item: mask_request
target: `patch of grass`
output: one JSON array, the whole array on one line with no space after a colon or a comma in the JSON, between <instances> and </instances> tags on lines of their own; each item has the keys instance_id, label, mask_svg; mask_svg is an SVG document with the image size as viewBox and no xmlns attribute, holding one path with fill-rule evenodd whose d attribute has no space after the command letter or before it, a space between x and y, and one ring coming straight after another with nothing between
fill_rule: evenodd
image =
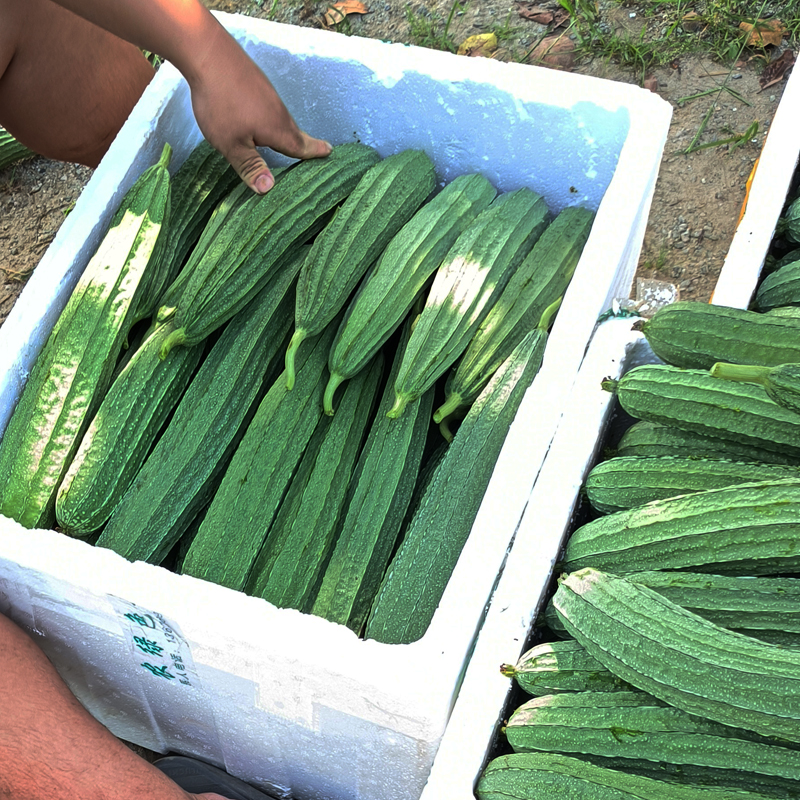
<instances>
[{"instance_id":1,"label":"patch of grass","mask_svg":"<svg viewBox=\"0 0 800 800\"><path fill-rule=\"evenodd\" d=\"M702 126L692 143L683 152L686 154L708 148L727 145L729 151L733 151L739 147L749 142L757 136L759 128L758 122L754 120L744 133L737 134L731 129L724 126L723 131L732 135L722 139L718 139L713 141L700 144L697 143L699 137L703 130Z\"/></svg>"},{"instance_id":2,"label":"patch of grass","mask_svg":"<svg viewBox=\"0 0 800 800\"><path fill-rule=\"evenodd\" d=\"M259 8L266 19L273 20L276 18L280 0L272 0L272 1L268 10L264 12L265 0L255 0L256 4Z\"/></svg>"},{"instance_id":3,"label":"patch of grass","mask_svg":"<svg viewBox=\"0 0 800 800\"><path fill-rule=\"evenodd\" d=\"M685 54L706 54L723 65L732 68L742 56L766 54L765 48L748 44L746 34L739 27L741 23L755 24L757 20L778 18L789 33L790 41L795 43L800 36L800 0L776 3L771 7L764 1L758 9L748 0L703 0L691 4L684 0L640 0L631 6L643 24L638 34L612 32L600 19L594 0L559 0L559 4L569 13L575 28L579 50L585 54L603 57L630 68L641 75L655 67L671 63ZM620 7L628 8L630 4L622 0Z\"/></svg>"},{"instance_id":4,"label":"patch of grass","mask_svg":"<svg viewBox=\"0 0 800 800\"><path fill-rule=\"evenodd\" d=\"M659 247L658 253L652 258L644 260L642 264L643 269L647 270L651 270L659 274L666 274L668 271L668 256L669 248L663 241Z\"/></svg>"},{"instance_id":5,"label":"patch of grass","mask_svg":"<svg viewBox=\"0 0 800 800\"><path fill-rule=\"evenodd\" d=\"M467 4L454 0L451 6L446 21L435 15L428 16L414 11L410 5L406 5L405 10L406 20L409 26L409 35L412 42L417 45L429 48L447 51L455 53L459 47L450 34L450 28L453 18L457 12L464 12Z\"/></svg>"},{"instance_id":6,"label":"patch of grass","mask_svg":"<svg viewBox=\"0 0 800 800\"><path fill-rule=\"evenodd\" d=\"M491 31L497 37L498 41L507 41L516 37L521 30L523 30L521 26L513 26L510 24L511 16L511 12L510 12L502 25L491 29Z\"/></svg>"},{"instance_id":7,"label":"patch of grass","mask_svg":"<svg viewBox=\"0 0 800 800\"><path fill-rule=\"evenodd\" d=\"M33 272L33 267L20 271L16 271L5 267L1 269L11 281L25 284Z\"/></svg>"},{"instance_id":8,"label":"patch of grass","mask_svg":"<svg viewBox=\"0 0 800 800\"><path fill-rule=\"evenodd\" d=\"M578 48L583 54L601 57L632 69L641 82L653 68L670 63L690 48L690 36L679 26L683 7L682 2L658 3L668 9L659 11L658 25L654 26L645 12L644 23L637 34L610 30L609 26L599 20L593 8L586 9L585 0L575 3L571 0L560 0L560 4L569 11L574 22Z\"/></svg>"}]
</instances>

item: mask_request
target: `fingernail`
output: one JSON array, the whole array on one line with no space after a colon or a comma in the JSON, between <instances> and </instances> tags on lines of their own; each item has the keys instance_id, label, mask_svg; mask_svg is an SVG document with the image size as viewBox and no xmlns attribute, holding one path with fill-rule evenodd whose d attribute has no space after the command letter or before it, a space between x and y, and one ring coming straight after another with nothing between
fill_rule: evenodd
<instances>
[{"instance_id":1,"label":"fingernail","mask_svg":"<svg viewBox=\"0 0 800 800\"><path fill-rule=\"evenodd\" d=\"M270 190L274 185L274 179L272 175L266 172L258 177L255 182L255 190L260 194L264 194Z\"/></svg>"}]
</instances>

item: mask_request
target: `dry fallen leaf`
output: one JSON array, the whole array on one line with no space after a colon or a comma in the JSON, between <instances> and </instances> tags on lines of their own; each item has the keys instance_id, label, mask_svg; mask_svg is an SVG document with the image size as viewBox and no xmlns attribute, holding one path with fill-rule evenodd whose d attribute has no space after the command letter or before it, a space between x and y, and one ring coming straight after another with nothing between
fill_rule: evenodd
<instances>
[{"instance_id":1,"label":"dry fallen leaf","mask_svg":"<svg viewBox=\"0 0 800 800\"><path fill-rule=\"evenodd\" d=\"M569 70L574 64L575 56L574 52L575 46L571 39L561 35L547 36L533 49L528 58L531 63L554 68Z\"/></svg>"},{"instance_id":2,"label":"dry fallen leaf","mask_svg":"<svg viewBox=\"0 0 800 800\"><path fill-rule=\"evenodd\" d=\"M653 76L648 76L643 82L643 87L653 92L658 92L659 83L657 78Z\"/></svg>"},{"instance_id":3,"label":"dry fallen leaf","mask_svg":"<svg viewBox=\"0 0 800 800\"><path fill-rule=\"evenodd\" d=\"M795 62L794 54L790 50L786 50L776 59L765 67L759 79L759 82L762 90L777 83L783 79L787 71Z\"/></svg>"},{"instance_id":4,"label":"dry fallen leaf","mask_svg":"<svg viewBox=\"0 0 800 800\"><path fill-rule=\"evenodd\" d=\"M348 14L364 14L369 13L369 9L359 0L339 0L337 2L330 4L322 20L324 27L330 28L342 22Z\"/></svg>"},{"instance_id":5,"label":"dry fallen leaf","mask_svg":"<svg viewBox=\"0 0 800 800\"><path fill-rule=\"evenodd\" d=\"M543 25L548 25L554 20L555 16L554 12L543 7L529 3L516 2L519 16Z\"/></svg>"},{"instance_id":6,"label":"dry fallen leaf","mask_svg":"<svg viewBox=\"0 0 800 800\"><path fill-rule=\"evenodd\" d=\"M497 36L493 33L487 33L470 36L459 46L457 54L478 57L491 57L498 45Z\"/></svg>"},{"instance_id":7,"label":"dry fallen leaf","mask_svg":"<svg viewBox=\"0 0 800 800\"><path fill-rule=\"evenodd\" d=\"M755 25L744 22L740 23L739 28L743 31L748 34L747 40L747 44L753 46L780 46L783 38L786 32L781 22L777 20L758 20Z\"/></svg>"},{"instance_id":8,"label":"dry fallen leaf","mask_svg":"<svg viewBox=\"0 0 800 800\"><path fill-rule=\"evenodd\" d=\"M516 2L518 13L522 18L527 19L542 25L548 25L552 24L555 29L566 24L569 20L569 14L563 9L558 9L554 11L530 2Z\"/></svg>"}]
</instances>

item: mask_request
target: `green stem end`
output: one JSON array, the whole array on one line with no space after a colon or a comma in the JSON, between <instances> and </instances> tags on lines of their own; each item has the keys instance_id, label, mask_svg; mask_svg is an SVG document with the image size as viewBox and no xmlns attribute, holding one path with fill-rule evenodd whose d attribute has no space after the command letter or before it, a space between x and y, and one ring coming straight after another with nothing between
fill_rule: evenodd
<instances>
[{"instance_id":1,"label":"green stem end","mask_svg":"<svg viewBox=\"0 0 800 800\"><path fill-rule=\"evenodd\" d=\"M744 382L757 383L765 386L770 368L762 366L731 364L729 363L718 362L711 367L710 373L713 377L738 382Z\"/></svg>"},{"instance_id":2,"label":"green stem end","mask_svg":"<svg viewBox=\"0 0 800 800\"><path fill-rule=\"evenodd\" d=\"M323 409L325 414L333 417L334 413L333 401L336 390L340 384L344 381L344 377L336 373L331 373L330 377L324 392L323 399Z\"/></svg>"},{"instance_id":3,"label":"green stem end","mask_svg":"<svg viewBox=\"0 0 800 800\"><path fill-rule=\"evenodd\" d=\"M394 404L391 409L387 412L387 416L391 419L396 419L400 417L409 401L411 399L396 393L396 396Z\"/></svg>"},{"instance_id":4,"label":"green stem end","mask_svg":"<svg viewBox=\"0 0 800 800\"><path fill-rule=\"evenodd\" d=\"M286 385L288 390L292 390L295 383L295 358L300 345L306 336L305 330L301 328L297 328L294 333L288 346L285 358L285 365L287 382Z\"/></svg>"},{"instance_id":5,"label":"green stem end","mask_svg":"<svg viewBox=\"0 0 800 800\"><path fill-rule=\"evenodd\" d=\"M462 396L458 393L454 393L447 396L443 404L434 412L433 417L434 423L439 424L447 417L451 415L462 406Z\"/></svg>"},{"instance_id":6,"label":"green stem end","mask_svg":"<svg viewBox=\"0 0 800 800\"><path fill-rule=\"evenodd\" d=\"M613 393L616 392L617 386L619 382L616 379L606 378L601 381L601 388L606 391Z\"/></svg>"},{"instance_id":7,"label":"green stem end","mask_svg":"<svg viewBox=\"0 0 800 800\"><path fill-rule=\"evenodd\" d=\"M160 360L165 360L169 353L174 347L184 345L187 339L185 328L177 328L165 338L159 351L159 356Z\"/></svg>"}]
</instances>

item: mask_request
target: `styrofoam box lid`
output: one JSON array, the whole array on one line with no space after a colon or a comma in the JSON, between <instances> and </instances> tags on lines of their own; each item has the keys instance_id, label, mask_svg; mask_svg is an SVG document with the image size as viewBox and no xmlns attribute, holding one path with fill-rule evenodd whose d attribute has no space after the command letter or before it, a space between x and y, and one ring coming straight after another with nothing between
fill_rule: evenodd
<instances>
[{"instance_id":1,"label":"styrofoam box lid","mask_svg":"<svg viewBox=\"0 0 800 800\"><path fill-rule=\"evenodd\" d=\"M147 564L131 564L112 553L49 531L27 531L0 517L0 608L35 633L79 699L116 734L160 752L172 750L202 757L251 782L301 798L407 800L420 796L490 595L549 446L596 321L614 297L626 296L633 278L671 114L671 107L653 93L632 86L532 67L472 58L240 17L218 16L264 69L302 128L335 144L360 139L385 156L404 148L421 148L432 157L441 183L470 170L484 173L501 192L526 186L542 194L553 212L575 203L597 210L595 224L552 331L542 369L526 395L501 454L471 534L426 636L409 646L362 641L344 627ZM120 199L143 169L156 161L165 140L173 145L175 170L199 140L187 86L174 69L165 64L154 79L46 253L0 333L0 428L5 426L32 363ZM283 160L266 154L274 166Z\"/></svg>"}]
</instances>

